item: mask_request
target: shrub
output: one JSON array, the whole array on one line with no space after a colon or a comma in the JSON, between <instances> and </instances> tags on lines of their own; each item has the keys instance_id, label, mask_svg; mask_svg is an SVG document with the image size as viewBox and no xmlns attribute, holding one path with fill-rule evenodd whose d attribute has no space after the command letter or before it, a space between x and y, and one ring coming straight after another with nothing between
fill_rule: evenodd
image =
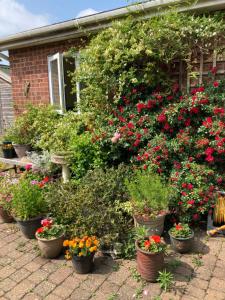
<instances>
[{"instance_id":1,"label":"shrub","mask_svg":"<svg viewBox=\"0 0 225 300\"><path fill-rule=\"evenodd\" d=\"M55 218L58 223L67 225L67 231L72 237L84 235L95 235L107 242L120 239L120 238L128 229L128 224L129 218L127 218L119 207L119 203L127 201L127 193L124 181L130 172L128 168L124 166L120 166L118 169L112 168L105 171L101 169L97 169L90 171L77 183L64 185L58 183L52 184L48 193L47 194L47 201L52 217ZM57 199L57 205L55 205L55 199Z\"/></svg>"}]
</instances>

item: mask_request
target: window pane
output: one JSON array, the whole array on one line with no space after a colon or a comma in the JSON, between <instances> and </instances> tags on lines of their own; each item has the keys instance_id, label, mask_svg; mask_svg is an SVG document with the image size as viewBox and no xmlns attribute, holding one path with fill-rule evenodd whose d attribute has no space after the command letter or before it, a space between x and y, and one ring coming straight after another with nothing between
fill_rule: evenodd
<instances>
[{"instance_id":1,"label":"window pane","mask_svg":"<svg viewBox=\"0 0 225 300\"><path fill-rule=\"evenodd\" d=\"M69 110L74 108L76 103L77 103L77 99L76 94L72 93L72 89L70 73L75 71L75 59L71 57L65 57L63 58L64 72L64 88L65 94L66 110Z\"/></svg>"},{"instance_id":2,"label":"window pane","mask_svg":"<svg viewBox=\"0 0 225 300\"><path fill-rule=\"evenodd\" d=\"M59 73L57 60L53 60L52 62L51 60L51 69L52 89L52 93L54 105L58 108L60 108L60 98L59 85L59 81L58 79Z\"/></svg>"}]
</instances>

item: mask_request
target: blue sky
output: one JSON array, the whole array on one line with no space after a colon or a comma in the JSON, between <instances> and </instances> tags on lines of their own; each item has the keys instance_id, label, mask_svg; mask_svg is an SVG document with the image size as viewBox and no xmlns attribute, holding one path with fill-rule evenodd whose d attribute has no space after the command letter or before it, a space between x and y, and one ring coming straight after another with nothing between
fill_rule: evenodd
<instances>
[{"instance_id":1,"label":"blue sky","mask_svg":"<svg viewBox=\"0 0 225 300\"><path fill-rule=\"evenodd\" d=\"M100 0L52 0L0 0L0 38L5 36L45 25L62 21L74 18L81 14L82 16L87 14L91 12L98 12L112 9L129 4L135 1L129 0L112 0L108 1Z\"/></svg>"}]
</instances>

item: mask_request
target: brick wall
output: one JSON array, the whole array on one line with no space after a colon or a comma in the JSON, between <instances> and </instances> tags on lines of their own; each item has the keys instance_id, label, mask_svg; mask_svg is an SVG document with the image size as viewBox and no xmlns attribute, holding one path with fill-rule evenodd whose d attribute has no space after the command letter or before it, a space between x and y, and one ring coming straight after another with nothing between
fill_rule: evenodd
<instances>
[{"instance_id":1,"label":"brick wall","mask_svg":"<svg viewBox=\"0 0 225 300\"><path fill-rule=\"evenodd\" d=\"M26 48L12 50L11 49L9 53L11 70L12 88L12 92L14 104L14 108L16 113L20 113L25 108L26 104L31 103L35 105L43 103L50 103L49 87L48 76L48 68L47 57L54 54L58 52L62 52L66 51L72 47L76 47L77 48L81 47L85 44L85 40L78 39L76 40L72 40L49 44L45 45ZM25 88L28 82L30 86L29 91L27 95L25 95Z\"/></svg>"}]
</instances>

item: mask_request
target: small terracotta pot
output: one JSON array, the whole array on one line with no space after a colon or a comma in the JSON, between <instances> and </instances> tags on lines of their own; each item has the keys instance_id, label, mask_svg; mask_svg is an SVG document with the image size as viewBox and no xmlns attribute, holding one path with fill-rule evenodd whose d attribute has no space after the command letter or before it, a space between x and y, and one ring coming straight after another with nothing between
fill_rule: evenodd
<instances>
[{"instance_id":1,"label":"small terracotta pot","mask_svg":"<svg viewBox=\"0 0 225 300\"><path fill-rule=\"evenodd\" d=\"M41 252L41 256L45 258L49 258L50 259L58 257L61 253L63 248L64 234L57 238L49 240L38 237L37 234L35 234L36 238L38 241L38 245Z\"/></svg>"},{"instance_id":2,"label":"small terracotta pot","mask_svg":"<svg viewBox=\"0 0 225 300\"><path fill-rule=\"evenodd\" d=\"M94 253L89 256L80 256L82 257L77 256L73 256L72 261L74 268L76 273L81 274L86 274L91 272L93 268L94 264L93 261L94 257Z\"/></svg>"},{"instance_id":3,"label":"small terracotta pot","mask_svg":"<svg viewBox=\"0 0 225 300\"><path fill-rule=\"evenodd\" d=\"M41 227L41 221L43 218L43 216L38 216L38 217L27 220L20 220L16 218L14 219L16 220L19 227L25 237L29 239L33 239L35 238L35 234L38 228Z\"/></svg>"},{"instance_id":4,"label":"small terracotta pot","mask_svg":"<svg viewBox=\"0 0 225 300\"><path fill-rule=\"evenodd\" d=\"M15 151L18 157L18 158L22 158L28 155L25 153L31 150L31 146L29 145L23 145L17 144L13 144Z\"/></svg>"},{"instance_id":5,"label":"small terracotta pot","mask_svg":"<svg viewBox=\"0 0 225 300\"><path fill-rule=\"evenodd\" d=\"M158 273L163 269L164 263L164 252L155 253L151 253L141 249L139 246L139 240L135 242L137 253L137 269L142 278L150 282L156 282L156 281L158 277Z\"/></svg>"},{"instance_id":6,"label":"small terracotta pot","mask_svg":"<svg viewBox=\"0 0 225 300\"><path fill-rule=\"evenodd\" d=\"M160 215L155 218L149 218L149 220L145 220L143 217L136 215L134 217L134 221L135 227L140 226L144 226L148 231L148 235L157 235L161 236L163 232L164 228L165 214L161 215Z\"/></svg>"},{"instance_id":7,"label":"small terracotta pot","mask_svg":"<svg viewBox=\"0 0 225 300\"><path fill-rule=\"evenodd\" d=\"M169 233L171 244L173 248L176 252L182 253L186 253L190 251L193 246L194 236L194 231L192 231L191 235L187 238L179 238L172 236L172 235L169 230L168 234Z\"/></svg>"},{"instance_id":8,"label":"small terracotta pot","mask_svg":"<svg viewBox=\"0 0 225 300\"><path fill-rule=\"evenodd\" d=\"M0 219L5 223L11 223L15 220L14 219L7 211L3 209L4 208L0 206Z\"/></svg>"}]
</instances>

